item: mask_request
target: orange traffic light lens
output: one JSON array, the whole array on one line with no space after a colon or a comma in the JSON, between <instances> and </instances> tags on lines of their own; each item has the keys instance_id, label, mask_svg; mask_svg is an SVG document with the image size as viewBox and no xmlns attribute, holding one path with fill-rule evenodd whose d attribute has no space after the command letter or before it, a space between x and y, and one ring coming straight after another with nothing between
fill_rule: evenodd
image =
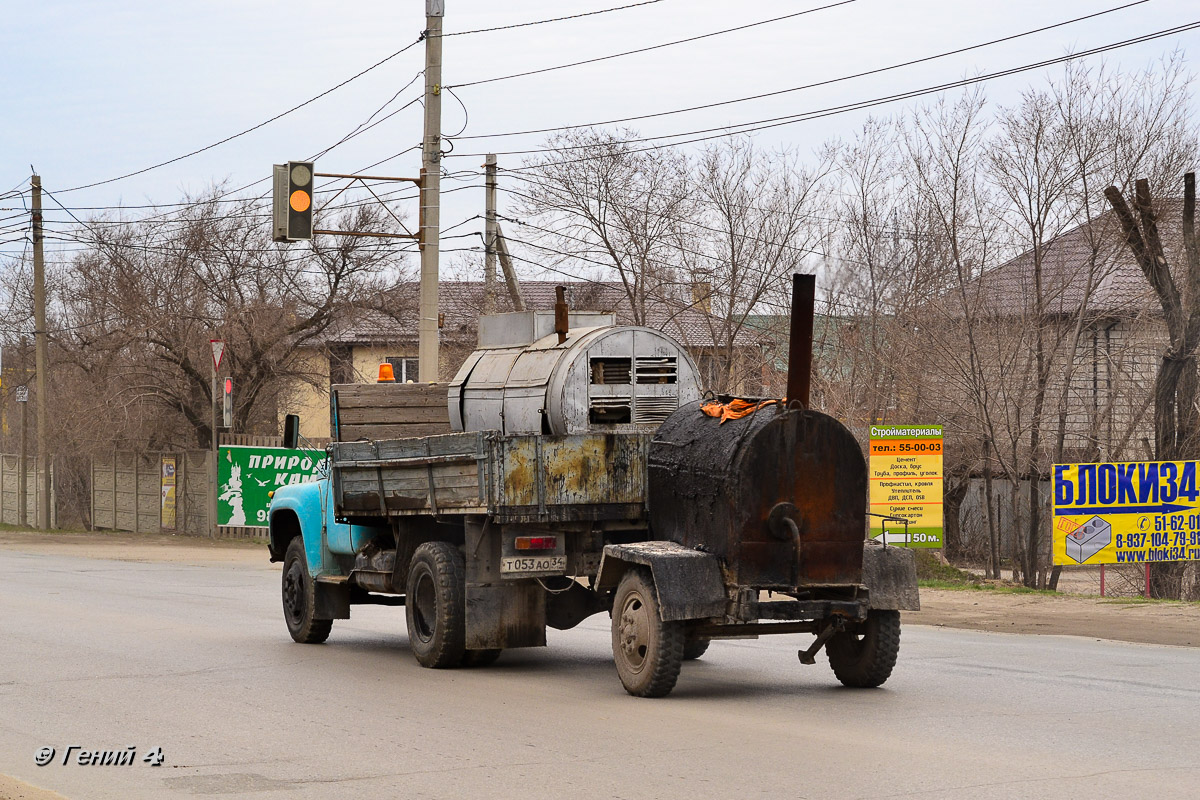
<instances>
[{"instance_id":1,"label":"orange traffic light lens","mask_svg":"<svg viewBox=\"0 0 1200 800\"><path fill-rule=\"evenodd\" d=\"M291 193L289 202L292 209L298 213L302 213L308 210L311 204L311 197L306 191L300 190L296 190Z\"/></svg>"}]
</instances>

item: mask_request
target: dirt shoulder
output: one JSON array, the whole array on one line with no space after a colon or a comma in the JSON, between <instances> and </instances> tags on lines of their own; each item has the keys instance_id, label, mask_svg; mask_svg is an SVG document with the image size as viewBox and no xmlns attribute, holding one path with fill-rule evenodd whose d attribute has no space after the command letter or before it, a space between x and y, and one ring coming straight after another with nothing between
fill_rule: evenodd
<instances>
[{"instance_id":1,"label":"dirt shoulder","mask_svg":"<svg viewBox=\"0 0 1200 800\"><path fill-rule=\"evenodd\" d=\"M905 624L923 625L1022 634L1072 635L1132 642L1182 646L1200 646L1200 605L1102 598L1074 595L1020 594L971 589L957 590L922 588L921 593L922 611L904 613ZM34 531L0 530L0 550L138 562L181 563L203 566L237 566L241 568L278 569L269 563L265 543L245 540L211 540L197 537L88 533L45 533Z\"/></svg>"},{"instance_id":2,"label":"dirt shoulder","mask_svg":"<svg viewBox=\"0 0 1200 800\"><path fill-rule=\"evenodd\" d=\"M1020 634L1069 635L1140 643L1183 646L1200 646L1200 604L1041 594L1014 594L983 590L952 590L922 588L921 593L921 612L903 612L904 623Z\"/></svg>"},{"instance_id":3,"label":"dirt shoulder","mask_svg":"<svg viewBox=\"0 0 1200 800\"><path fill-rule=\"evenodd\" d=\"M269 568L269 558L265 542L250 540L214 540L190 536L114 534L91 532L70 533L64 532L47 533L36 531L0 530L0 549L35 554L60 555L139 562L182 563L201 565L256 565Z\"/></svg>"}]
</instances>

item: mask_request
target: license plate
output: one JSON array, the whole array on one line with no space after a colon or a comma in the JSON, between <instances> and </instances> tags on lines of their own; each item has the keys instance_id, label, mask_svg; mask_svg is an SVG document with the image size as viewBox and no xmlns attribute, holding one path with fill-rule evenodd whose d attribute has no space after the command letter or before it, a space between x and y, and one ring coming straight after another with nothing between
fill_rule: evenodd
<instances>
[{"instance_id":1,"label":"license plate","mask_svg":"<svg viewBox=\"0 0 1200 800\"><path fill-rule=\"evenodd\" d=\"M566 571L566 555L561 555L537 557L533 556L511 557L501 558L501 573L541 573L554 572L561 573Z\"/></svg>"}]
</instances>

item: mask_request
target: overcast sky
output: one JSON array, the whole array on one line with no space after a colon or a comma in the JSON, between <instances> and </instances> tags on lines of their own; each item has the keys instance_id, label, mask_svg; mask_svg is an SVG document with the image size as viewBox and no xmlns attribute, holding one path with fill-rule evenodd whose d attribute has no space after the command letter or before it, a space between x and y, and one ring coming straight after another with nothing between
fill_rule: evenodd
<instances>
[{"instance_id":1,"label":"overcast sky","mask_svg":"<svg viewBox=\"0 0 1200 800\"><path fill-rule=\"evenodd\" d=\"M51 192L103 180L181 155L251 127L339 83L415 40L424 26L424 0L334 3L305 0L210 0L194 3L135 0L10 2L0 17L0 193L27 181L32 163ZM979 43L1124 5L1125 0L1008 0L1004 2L859 0L802 16L636 55L456 90L469 115L466 136L585 123L659 112L818 82ZM835 1L662 0L656 3L562 22L444 38L444 83L450 86L639 48L772 18ZM413 79L424 65L421 44L346 86L278 121L199 155L120 181L58 196L69 207L173 202L222 180L234 188L268 176L271 163L304 158L340 140ZM771 98L630 123L646 136L710 128L845 104L1025 64L1200 20L1200 6L1192 0L1152 0L1093 19L915 66ZM636 0L525 0L521 2L446 0L446 33L539 20L619 6ZM417 103L319 160L319 172L353 172L420 142L422 108ZM850 136L868 114L885 115L903 111L909 101L766 130L755 135L763 146L788 145L807 155L827 139ZM1188 52L1200 39L1192 31L1107 53L1105 60L1126 68L1141 68L1176 47ZM443 228L483 212L483 190L469 187L444 197ZM539 146L542 135L458 140L456 153L521 150ZM1046 69L987 82L987 95L998 103L1013 102L1025 86L1046 80ZM413 151L372 170L377 174L416 175L420 156ZM463 108L447 95L442 129L450 135L464 127ZM450 170L477 169L482 158L448 159ZM384 113L420 95L418 78ZM47 199L51 225L67 218ZM501 165L518 166L521 155L500 155ZM480 183L476 177L465 183L443 182L443 190ZM20 252L20 242L0 245L0 253Z\"/></svg>"}]
</instances>

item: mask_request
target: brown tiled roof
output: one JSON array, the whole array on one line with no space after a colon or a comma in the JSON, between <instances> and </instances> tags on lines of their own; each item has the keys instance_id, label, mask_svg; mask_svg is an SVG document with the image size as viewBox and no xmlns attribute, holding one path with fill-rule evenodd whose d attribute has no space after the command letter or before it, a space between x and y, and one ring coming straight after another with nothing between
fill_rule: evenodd
<instances>
[{"instance_id":1,"label":"brown tiled roof","mask_svg":"<svg viewBox=\"0 0 1200 800\"><path fill-rule=\"evenodd\" d=\"M1159 310L1158 301L1127 245L1114 212L1109 210L1085 224L1072 229L1049 242L1042 253L1042 289L1045 308L1050 314L1076 314L1086 300L1086 309L1092 313L1121 316L1141 310ZM980 305L992 313L1019 315L1031 309L1034 303L1035 273L1035 253L1031 250L980 276L970 284ZM1158 227L1167 259L1181 287L1184 264L1181 218L1182 200L1165 200L1159 203Z\"/></svg>"},{"instance_id":2,"label":"brown tiled roof","mask_svg":"<svg viewBox=\"0 0 1200 800\"><path fill-rule=\"evenodd\" d=\"M404 283L391 290L385 300L395 299L394 316L371 310L347 312L313 343L332 345L394 344L415 343L418 335L416 305L417 283ZM626 295L621 284L616 282L521 281L521 295L528 310L550 310L554 307L556 286L567 286L567 302L574 309L614 312L620 322L628 323L632 320ZM646 325L665 332L691 348L720 346L721 320L681 300L665 300L648 305ZM483 283L476 281L444 281L439 284L439 306L444 318L442 340L471 344L475 341L477 320L483 308ZM736 347L756 346L764 336L761 331L746 326L734 337ZM502 281L497 287L495 309L497 313L514 310Z\"/></svg>"}]
</instances>

